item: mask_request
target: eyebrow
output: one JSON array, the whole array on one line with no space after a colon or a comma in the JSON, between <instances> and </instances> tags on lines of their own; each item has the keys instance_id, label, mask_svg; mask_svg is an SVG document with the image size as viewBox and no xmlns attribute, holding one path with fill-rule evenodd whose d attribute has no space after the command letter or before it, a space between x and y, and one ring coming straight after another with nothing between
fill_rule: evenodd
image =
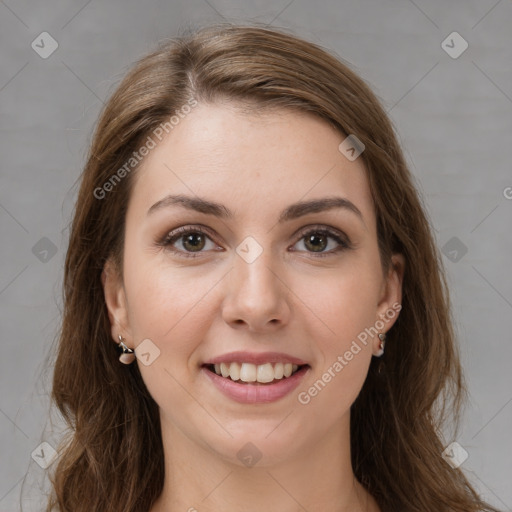
<instances>
[{"instance_id":1,"label":"eyebrow","mask_svg":"<svg viewBox=\"0 0 512 512\"><path fill-rule=\"evenodd\" d=\"M301 201L290 205L281 212L278 223L281 223L302 217L308 214L321 212L338 208L354 213L365 225L363 215L356 205L346 198L333 196L307 201ZM208 200L202 198L183 195L169 195L154 203L149 209L147 215L152 214L159 210L173 206L180 206L186 209L218 217L224 219L232 219L234 216L233 212L221 204Z\"/></svg>"}]
</instances>

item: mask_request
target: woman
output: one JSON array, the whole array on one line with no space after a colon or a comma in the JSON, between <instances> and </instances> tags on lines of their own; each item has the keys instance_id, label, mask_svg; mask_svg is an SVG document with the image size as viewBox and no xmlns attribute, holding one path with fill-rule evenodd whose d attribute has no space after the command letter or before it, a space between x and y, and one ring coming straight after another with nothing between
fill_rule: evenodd
<instances>
[{"instance_id":1,"label":"woman","mask_svg":"<svg viewBox=\"0 0 512 512\"><path fill-rule=\"evenodd\" d=\"M367 85L344 64L315 45L279 31L222 24L164 44L133 67L108 102L99 121L81 183L66 260L64 316L53 382L53 399L72 429L70 438L62 444L52 479L54 493L46 510L79 511L324 511L495 511L480 499L460 469L453 469L442 453L448 443L439 434L448 407L457 419L465 388L454 340L448 292L442 266L423 207L386 114Z\"/></svg>"}]
</instances>

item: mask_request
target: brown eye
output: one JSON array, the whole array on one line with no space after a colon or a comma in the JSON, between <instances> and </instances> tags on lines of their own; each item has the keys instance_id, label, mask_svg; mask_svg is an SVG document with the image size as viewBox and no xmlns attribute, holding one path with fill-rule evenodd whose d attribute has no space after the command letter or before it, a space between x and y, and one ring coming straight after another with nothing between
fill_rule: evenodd
<instances>
[{"instance_id":1,"label":"brown eye","mask_svg":"<svg viewBox=\"0 0 512 512\"><path fill-rule=\"evenodd\" d=\"M305 240L304 245L309 249L314 252L321 252L326 248L328 244L327 238L324 234L317 235L319 234L312 234L308 235L304 238Z\"/></svg>"},{"instance_id":2,"label":"brown eye","mask_svg":"<svg viewBox=\"0 0 512 512\"><path fill-rule=\"evenodd\" d=\"M215 250L217 247L208 234L199 227L181 227L166 235L158 244L173 252L185 257L196 257L208 250Z\"/></svg>"},{"instance_id":3,"label":"brown eye","mask_svg":"<svg viewBox=\"0 0 512 512\"><path fill-rule=\"evenodd\" d=\"M200 233L190 233L181 237L183 246L186 250L195 251L199 251L204 248L205 244L205 236Z\"/></svg>"},{"instance_id":4,"label":"brown eye","mask_svg":"<svg viewBox=\"0 0 512 512\"><path fill-rule=\"evenodd\" d=\"M295 244L303 243L306 252L312 253L316 256L321 257L332 255L335 253L352 248L352 245L348 237L330 229L324 228L316 228L301 233L301 239Z\"/></svg>"}]
</instances>

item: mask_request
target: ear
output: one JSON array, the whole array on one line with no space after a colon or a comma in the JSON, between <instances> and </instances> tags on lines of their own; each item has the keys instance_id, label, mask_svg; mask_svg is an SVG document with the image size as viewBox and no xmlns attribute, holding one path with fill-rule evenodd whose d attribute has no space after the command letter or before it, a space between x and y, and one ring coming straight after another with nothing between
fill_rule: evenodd
<instances>
[{"instance_id":1,"label":"ear","mask_svg":"<svg viewBox=\"0 0 512 512\"><path fill-rule=\"evenodd\" d=\"M129 323L126 296L122 279L113 261L109 258L104 266L101 277L107 309L111 326L111 335L115 342L119 343L118 335L126 339L126 345L130 347L132 342L131 332Z\"/></svg>"},{"instance_id":2,"label":"ear","mask_svg":"<svg viewBox=\"0 0 512 512\"><path fill-rule=\"evenodd\" d=\"M405 258L401 253L396 253L392 255L390 268L387 275L383 281L380 299L377 308L377 316L376 321L379 320L384 324L384 328L378 330L384 334L392 327L398 317L401 308L402 294L402 286L405 267ZM379 343L378 336L375 344Z\"/></svg>"}]
</instances>

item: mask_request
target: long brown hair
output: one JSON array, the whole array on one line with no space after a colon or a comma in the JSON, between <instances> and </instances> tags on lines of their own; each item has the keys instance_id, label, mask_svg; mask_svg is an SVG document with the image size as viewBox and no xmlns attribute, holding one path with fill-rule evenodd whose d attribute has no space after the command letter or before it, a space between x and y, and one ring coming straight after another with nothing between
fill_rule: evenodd
<instances>
[{"instance_id":1,"label":"long brown hair","mask_svg":"<svg viewBox=\"0 0 512 512\"><path fill-rule=\"evenodd\" d=\"M363 157L376 210L379 246L383 267L387 270L392 252L402 253L406 261L401 314L389 334L384 358L372 361L363 389L351 409L351 449L354 474L376 499L382 512L413 511L496 511L480 499L460 469L454 469L441 457L445 444L440 432L451 411L455 431L466 392L454 338L448 290L443 267L424 208L387 115L369 87L343 61L318 46L280 30L228 24L211 26L160 44L156 50L136 63L109 99L99 119L82 177L65 260L63 317L53 378L52 398L70 428L59 448L60 456L51 473L52 492L46 511L147 512L163 489L164 459L158 408L144 384L136 364L127 368L119 363L103 293L101 274L106 260L112 255L122 273L122 251L126 210L137 165L115 181L111 180L155 130L194 98L199 102L213 102L222 98L262 108L282 108L310 112L336 128L342 135L355 134L365 146Z\"/></svg>"}]
</instances>

